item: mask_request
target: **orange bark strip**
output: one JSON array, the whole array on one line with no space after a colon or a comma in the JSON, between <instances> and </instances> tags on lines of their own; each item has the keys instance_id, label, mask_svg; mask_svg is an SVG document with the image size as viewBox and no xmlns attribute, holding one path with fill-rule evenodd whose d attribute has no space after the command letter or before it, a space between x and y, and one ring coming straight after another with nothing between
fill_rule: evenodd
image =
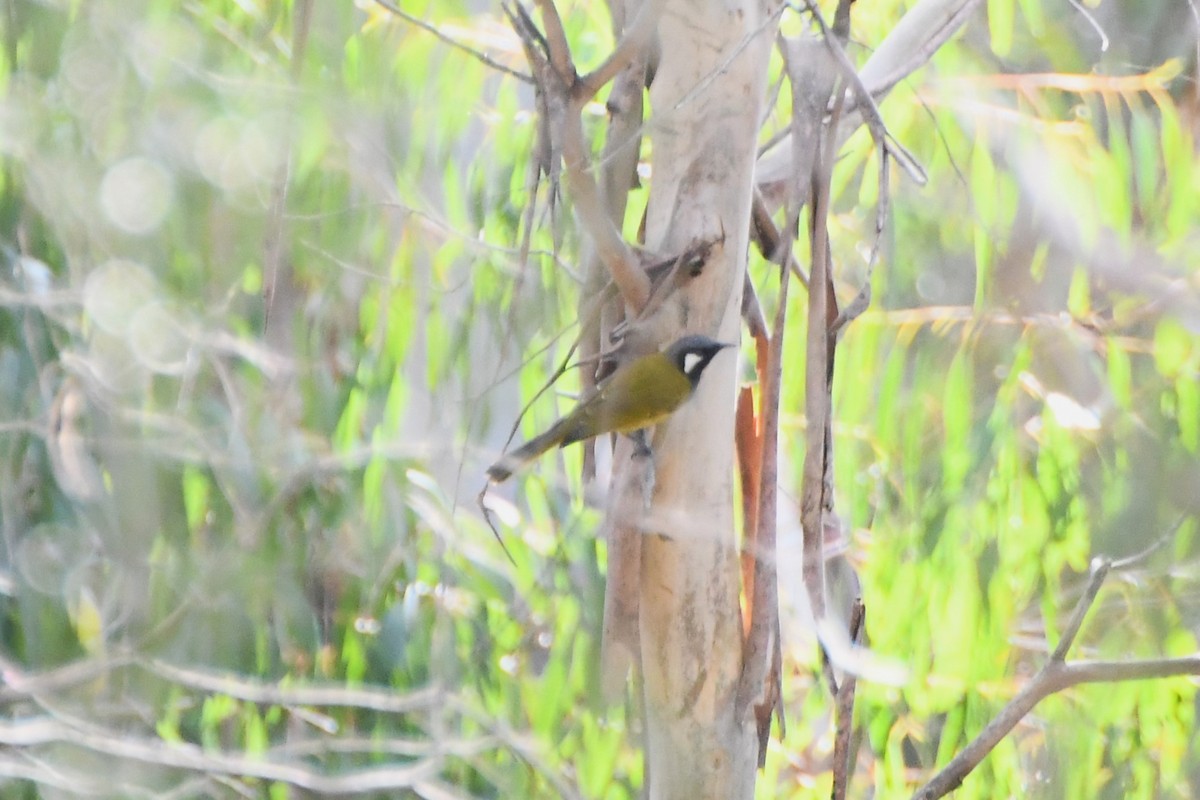
<instances>
[{"instance_id":1,"label":"orange bark strip","mask_svg":"<svg viewBox=\"0 0 1200 800\"><path fill-rule=\"evenodd\" d=\"M756 414L753 386L746 385L741 388L736 408L735 431L740 483L742 492L743 538L740 556L744 602L742 615L744 632L748 632L753 611L754 547L757 535L758 509L760 482L762 439L759 421Z\"/></svg>"}]
</instances>

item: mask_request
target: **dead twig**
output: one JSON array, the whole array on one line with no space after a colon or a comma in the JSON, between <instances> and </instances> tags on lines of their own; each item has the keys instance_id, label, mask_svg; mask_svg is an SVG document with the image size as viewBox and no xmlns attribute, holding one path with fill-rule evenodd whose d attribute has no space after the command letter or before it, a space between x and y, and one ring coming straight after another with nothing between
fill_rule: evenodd
<instances>
[{"instance_id":1,"label":"dead twig","mask_svg":"<svg viewBox=\"0 0 1200 800\"><path fill-rule=\"evenodd\" d=\"M851 773L851 749L853 725L853 714L857 677L853 672L847 672L844 679L836 693L836 729L833 762L833 777L832 800L845 800ZM851 645L862 645L865 624L865 608L860 597L855 599L851 611L849 627Z\"/></svg>"},{"instance_id":2,"label":"dead twig","mask_svg":"<svg viewBox=\"0 0 1200 800\"><path fill-rule=\"evenodd\" d=\"M810 210L811 250L810 284L807 319L805 412L808 421L801 493L801 521L803 532L803 576L814 617L819 623L826 615L823 544L824 532L826 458L830 424L829 389L830 364L829 353L829 311L834 304L827 222L830 182L837 138L837 126L844 93L837 92L834 113L818 139L818 157L811 177L813 202Z\"/></svg>"},{"instance_id":3,"label":"dead twig","mask_svg":"<svg viewBox=\"0 0 1200 800\"><path fill-rule=\"evenodd\" d=\"M747 272L744 276L743 295L741 313L749 334L755 339L756 345L765 341L768 335L765 318L757 292Z\"/></svg>"},{"instance_id":4,"label":"dead twig","mask_svg":"<svg viewBox=\"0 0 1200 800\"><path fill-rule=\"evenodd\" d=\"M1087 588L1077 603L1058 643L1050 658L1051 662L1063 662L1069 649L1074 643L1087 612L1093 604L1100 589L1112 566L1111 562L1106 559L1101 559L1093 564L1092 571Z\"/></svg>"},{"instance_id":5,"label":"dead twig","mask_svg":"<svg viewBox=\"0 0 1200 800\"><path fill-rule=\"evenodd\" d=\"M538 390L522 408L512 426L505 444L505 451L515 437L523 418L532 406L571 366L571 360L580 343L580 336L577 336L556 369ZM482 516L511 563L517 565L492 518L491 511L485 503L485 497L491 485L490 481L486 481L475 500ZM597 303L583 323L586 328L588 318L598 313L601 306Z\"/></svg>"},{"instance_id":6,"label":"dead twig","mask_svg":"<svg viewBox=\"0 0 1200 800\"><path fill-rule=\"evenodd\" d=\"M751 237L763 257L770 262L778 261L782 236L772 219L760 192L756 188L752 202ZM784 245L788 267L807 290L809 286L809 278L788 248Z\"/></svg>"}]
</instances>

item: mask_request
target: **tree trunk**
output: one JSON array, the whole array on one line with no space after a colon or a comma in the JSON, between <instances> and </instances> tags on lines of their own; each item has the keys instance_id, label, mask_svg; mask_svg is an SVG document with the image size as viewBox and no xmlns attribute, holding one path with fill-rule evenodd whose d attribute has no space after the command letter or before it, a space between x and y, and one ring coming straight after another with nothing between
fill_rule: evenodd
<instances>
[{"instance_id":1,"label":"tree trunk","mask_svg":"<svg viewBox=\"0 0 1200 800\"><path fill-rule=\"evenodd\" d=\"M695 396L656 434L654 490L649 510L641 521L641 655L647 718L648 796L654 800L710 798L728 800L753 797L757 749L753 713L735 707L743 637L739 598L739 565L732 500L734 399L737 370L736 358L720 355L707 370ZM661 56L650 92L649 133L653 143L652 175L645 240L651 252L679 253L700 242L715 242L699 275L672 298L671 324L682 332L701 332L732 342L738 340L758 129L764 103L767 64L775 30L771 7L759 0L671 0L659 21Z\"/></svg>"}]
</instances>

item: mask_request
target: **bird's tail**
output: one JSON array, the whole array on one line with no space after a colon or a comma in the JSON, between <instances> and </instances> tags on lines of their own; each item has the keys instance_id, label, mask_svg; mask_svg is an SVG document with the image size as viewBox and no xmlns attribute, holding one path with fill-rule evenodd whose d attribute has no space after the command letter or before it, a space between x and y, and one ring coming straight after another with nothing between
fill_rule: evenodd
<instances>
[{"instance_id":1,"label":"bird's tail","mask_svg":"<svg viewBox=\"0 0 1200 800\"><path fill-rule=\"evenodd\" d=\"M563 443L566 433L566 426L560 422L544 433L531 439L517 449L504 455L501 459L487 469L487 475L492 483L501 483L506 480L516 471L548 450Z\"/></svg>"}]
</instances>

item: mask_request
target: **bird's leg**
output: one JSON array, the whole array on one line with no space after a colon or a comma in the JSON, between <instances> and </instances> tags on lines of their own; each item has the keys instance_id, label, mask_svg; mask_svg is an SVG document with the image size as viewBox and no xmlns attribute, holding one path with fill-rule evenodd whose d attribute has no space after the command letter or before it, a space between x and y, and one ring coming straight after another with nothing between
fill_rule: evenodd
<instances>
[{"instance_id":1,"label":"bird's leg","mask_svg":"<svg viewBox=\"0 0 1200 800\"><path fill-rule=\"evenodd\" d=\"M629 435L634 444L633 459L642 463L644 467L644 472L642 476L642 497L644 510L649 511L652 501L654 484L656 479L653 452L650 447L648 439L647 429L641 428Z\"/></svg>"},{"instance_id":2,"label":"bird's leg","mask_svg":"<svg viewBox=\"0 0 1200 800\"><path fill-rule=\"evenodd\" d=\"M633 454L633 458L648 458L652 457L653 453L647 439L647 431L644 427L631 432L630 436L635 446Z\"/></svg>"}]
</instances>

